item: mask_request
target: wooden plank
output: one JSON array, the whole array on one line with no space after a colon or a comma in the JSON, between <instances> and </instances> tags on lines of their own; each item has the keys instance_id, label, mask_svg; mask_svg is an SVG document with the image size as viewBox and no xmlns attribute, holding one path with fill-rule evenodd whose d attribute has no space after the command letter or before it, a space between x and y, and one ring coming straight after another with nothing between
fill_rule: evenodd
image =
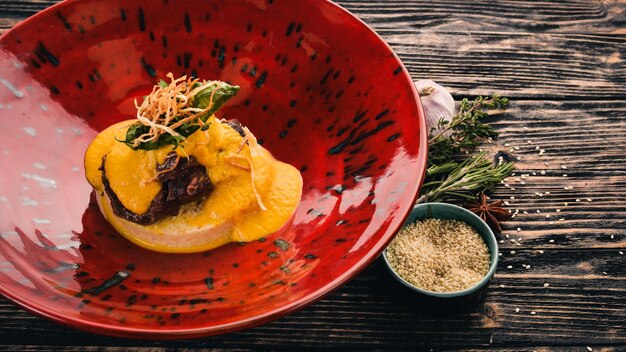
<instances>
[{"instance_id":1,"label":"wooden plank","mask_svg":"<svg viewBox=\"0 0 626 352\"><path fill-rule=\"evenodd\" d=\"M103 351L104 352L127 352L129 347L115 347L87 346L64 346L64 347L48 345L11 345L2 347L9 351L38 352L43 350L50 351L87 352ZM584 352L588 352L587 346L561 346L557 347L551 346L531 346L527 347L505 348L499 347L491 348L469 349L454 349L458 352L486 351L501 352L542 352L546 351L561 352L573 352L577 351ZM181 352L198 351L194 348L152 347L132 347L133 352ZM218 348L205 348L201 351L208 352L226 351L233 352L256 351L253 349L227 348L228 349ZM601 346L593 345L592 350L598 352L614 350L614 346ZM298 346L303 349L311 346Z\"/></svg>"},{"instance_id":2,"label":"wooden plank","mask_svg":"<svg viewBox=\"0 0 626 352\"><path fill-rule=\"evenodd\" d=\"M13 16L18 17L25 18L34 14L38 12L59 2L60 0L5 0L0 3L0 14L2 14L2 17L9 16Z\"/></svg>"},{"instance_id":3,"label":"wooden plank","mask_svg":"<svg viewBox=\"0 0 626 352\"><path fill-rule=\"evenodd\" d=\"M566 0L557 2L505 0L495 2L488 0L471 1L453 0L412 1L408 0L380 0L376 1L356 0L339 0L338 3L370 24L379 29L397 29L404 30L412 28L429 31L496 31L519 32L557 32L580 33L584 32L622 34L626 33L626 18L623 1L606 1Z\"/></svg>"},{"instance_id":4,"label":"wooden plank","mask_svg":"<svg viewBox=\"0 0 626 352\"><path fill-rule=\"evenodd\" d=\"M487 95L496 92L508 96L534 98L550 98L585 99L616 98L626 95L626 67L621 63L626 54L626 36L591 35L583 34L552 34L485 32L438 32L413 30L379 29L378 33L388 42L400 57L414 79L432 79L451 88L453 92L462 95Z\"/></svg>"},{"instance_id":5,"label":"wooden plank","mask_svg":"<svg viewBox=\"0 0 626 352\"><path fill-rule=\"evenodd\" d=\"M516 160L516 175L504 180L510 188L500 185L495 190L493 198L507 201L512 212L519 211L515 218L503 223L502 248L610 248L626 250L626 207L623 201L626 196L626 155L626 104L623 100L586 102L576 101L513 101L507 113L493 117L493 123L500 134L500 139L483 147L491 154L504 153L509 158ZM523 239L517 243L510 240L519 238Z\"/></svg>"},{"instance_id":6,"label":"wooden plank","mask_svg":"<svg viewBox=\"0 0 626 352\"><path fill-rule=\"evenodd\" d=\"M362 0L338 0L336 2L378 29L410 29L414 28L422 30L538 32L559 32L580 33L584 32L624 34L626 21L623 1L607 1L567 0L556 2L546 2L507 0L496 2L485 0L468 2L460 0L435 0L431 1L387 0L370 1ZM25 18L57 2L56 0L5 0L0 3L0 14L18 16Z\"/></svg>"},{"instance_id":7,"label":"wooden plank","mask_svg":"<svg viewBox=\"0 0 626 352\"><path fill-rule=\"evenodd\" d=\"M555 250L541 254L535 250L523 250L513 255L502 256L500 266L484 304L475 306L468 311L445 315L426 311L424 304L394 281L379 260L351 282L325 299L300 312L261 327L213 338L189 341L151 342L100 337L59 326L13 308L3 301L0 305L0 340L7 344L32 344L36 341L50 345L70 344L74 346L98 344L104 346L239 348L259 348L270 349L282 346L314 346L318 348L386 348L391 349L473 347L501 347L614 345L626 346L626 302L623 298L626 293L626 257L620 256L612 250ZM521 268L524 263L531 264L531 269ZM25 342L26 333L33 337ZM609 270L608 276L601 273L605 270ZM505 269L510 264L514 269Z\"/></svg>"}]
</instances>

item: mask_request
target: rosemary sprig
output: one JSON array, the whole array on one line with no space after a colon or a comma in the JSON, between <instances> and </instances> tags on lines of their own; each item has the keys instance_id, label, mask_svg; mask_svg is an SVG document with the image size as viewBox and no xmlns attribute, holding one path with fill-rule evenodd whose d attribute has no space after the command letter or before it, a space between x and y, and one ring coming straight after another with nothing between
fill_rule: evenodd
<instances>
[{"instance_id":1,"label":"rosemary sprig","mask_svg":"<svg viewBox=\"0 0 626 352\"><path fill-rule=\"evenodd\" d=\"M440 165L434 165L428 168L426 178L444 174L447 175L441 179L432 180L423 185L421 195L417 203L428 201L436 202L451 198L459 198L469 200L475 199L477 194L490 188L506 177L510 175L514 168L514 162L507 162L496 165L486 157L485 151L469 158L460 164L454 162L450 162Z\"/></svg>"},{"instance_id":2,"label":"rosemary sprig","mask_svg":"<svg viewBox=\"0 0 626 352\"><path fill-rule=\"evenodd\" d=\"M495 95L490 98L479 97L472 101L464 98L460 104L459 111L451 121L439 121L439 133L429 140L428 151L428 167L424 183L418 203L429 201L435 202L454 199L473 200L479 193L489 189L509 175L514 170L514 163L508 162L496 165L482 152L468 157L463 151L468 151L477 146L486 138L497 138L498 134L492 126L484 122L490 110L505 109L508 105L508 99Z\"/></svg>"},{"instance_id":3,"label":"rosemary sprig","mask_svg":"<svg viewBox=\"0 0 626 352\"><path fill-rule=\"evenodd\" d=\"M491 125L483 122L485 118L489 116L489 110L504 109L508 106L508 99L497 95L490 98L479 97L472 101L465 99L461 101L458 113L453 117L452 121L447 121L443 120L439 122L439 133L429 140L429 148L428 152L429 166L436 165L448 161L463 150L475 147L485 138L497 138L498 134Z\"/></svg>"}]
</instances>

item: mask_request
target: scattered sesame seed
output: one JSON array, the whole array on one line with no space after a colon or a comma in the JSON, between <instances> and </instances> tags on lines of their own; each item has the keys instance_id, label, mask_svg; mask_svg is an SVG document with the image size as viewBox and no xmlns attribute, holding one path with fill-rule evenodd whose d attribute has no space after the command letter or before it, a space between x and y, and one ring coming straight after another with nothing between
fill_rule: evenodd
<instances>
[{"instance_id":1,"label":"scattered sesame seed","mask_svg":"<svg viewBox=\"0 0 626 352\"><path fill-rule=\"evenodd\" d=\"M552 243L556 242L554 241L556 240L551 239L547 242Z\"/></svg>"},{"instance_id":2,"label":"scattered sesame seed","mask_svg":"<svg viewBox=\"0 0 626 352\"><path fill-rule=\"evenodd\" d=\"M563 221L566 219L562 218L559 218L559 221Z\"/></svg>"},{"instance_id":3,"label":"scattered sesame seed","mask_svg":"<svg viewBox=\"0 0 626 352\"><path fill-rule=\"evenodd\" d=\"M544 164L547 166L551 165L548 163L550 162L545 161L544 160Z\"/></svg>"},{"instance_id":4,"label":"scattered sesame seed","mask_svg":"<svg viewBox=\"0 0 626 352\"><path fill-rule=\"evenodd\" d=\"M613 239L614 239L614 235L611 235L610 238Z\"/></svg>"},{"instance_id":5,"label":"scattered sesame seed","mask_svg":"<svg viewBox=\"0 0 626 352\"><path fill-rule=\"evenodd\" d=\"M519 233L521 230L521 228L518 227L517 230Z\"/></svg>"},{"instance_id":6,"label":"scattered sesame seed","mask_svg":"<svg viewBox=\"0 0 626 352\"><path fill-rule=\"evenodd\" d=\"M603 271L602 273L605 275L608 275L608 273Z\"/></svg>"},{"instance_id":7,"label":"scattered sesame seed","mask_svg":"<svg viewBox=\"0 0 626 352\"><path fill-rule=\"evenodd\" d=\"M554 224L554 221L550 221L549 224L552 225Z\"/></svg>"},{"instance_id":8,"label":"scattered sesame seed","mask_svg":"<svg viewBox=\"0 0 626 352\"><path fill-rule=\"evenodd\" d=\"M502 284L498 286L501 288L505 288L506 286Z\"/></svg>"},{"instance_id":9,"label":"scattered sesame seed","mask_svg":"<svg viewBox=\"0 0 626 352\"><path fill-rule=\"evenodd\" d=\"M510 237L510 236L511 235L507 234L505 235L508 240Z\"/></svg>"},{"instance_id":10,"label":"scattered sesame seed","mask_svg":"<svg viewBox=\"0 0 626 352\"><path fill-rule=\"evenodd\" d=\"M509 147L510 145L510 143L504 143L504 144L505 147Z\"/></svg>"},{"instance_id":11,"label":"scattered sesame seed","mask_svg":"<svg viewBox=\"0 0 626 352\"><path fill-rule=\"evenodd\" d=\"M519 178L515 178L515 182L516 181L518 182L522 180Z\"/></svg>"},{"instance_id":12,"label":"scattered sesame seed","mask_svg":"<svg viewBox=\"0 0 626 352\"><path fill-rule=\"evenodd\" d=\"M510 176L514 176L517 174L514 172L510 174L512 175Z\"/></svg>"},{"instance_id":13,"label":"scattered sesame seed","mask_svg":"<svg viewBox=\"0 0 626 352\"><path fill-rule=\"evenodd\" d=\"M531 268L531 265L527 265L526 268L527 270Z\"/></svg>"},{"instance_id":14,"label":"scattered sesame seed","mask_svg":"<svg viewBox=\"0 0 626 352\"><path fill-rule=\"evenodd\" d=\"M527 211L523 211L524 214L528 214L528 212Z\"/></svg>"},{"instance_id":15,"label":"scattered sesame seed","mask_svg":"<svg viewBox=\"0 0 626 352\"><path fill-rule=\"evenodd\" d=\"M545 152L546 151L542 149L539 151L539 155L543 155Z\"/></svg>"},{"instance_id":16,"label":"scattered sesame seed","mask_svg":"<svg viewBox=\"0 0 626 352\"><path fill-rule=\"evenodd\" d=\"M563 174L562 177L568 177L568 174Z\"/></svg>"},{"instance_id":17,"label":"scattered sesame seed","mask_svg":"<svg viewBox=\"0 0 626 352\"><path fill-rule=\"evenodd\" d=\"M566 169L568 168L564 165L561 165L561 169L565 170Z\"/></svg>"},{"instance_id":18,"label":"scattered sesame seed","mask_svg":"<svg viewBox=\"0 0 626 352\"><path fill-rule=\"evenodd\" d=\"M589 202L590 202L593 200L590 198L585 199Z\"/></svg>"},{"instance_id":19,"label":"scattered sesame seed","mask_svg":"<svg viewBox=\"0 0 626 352\"><path fill-rule=\"evenodd\" d=\"M550 195L552 193L548 191L544 193L547 195Z\"/></svg>"},{"instance_id":20,"label":"scattered sesame seed","mask_svg":"<svg viewBox=\"0 0 626 352\"><path fill-rule=\"evenodd\" d=\"M522 158L518 156L516 159L519 161L523 159Z\"/></svg>"},{"instance_id":21,"label":"scattered sesame seed","mask_svg":"<svg viewBox=\"0 0 626 352\"><path fill-rule=\"evenodd\" d=\"M541 213L541 212L538 208L536 211L537 213Z\"/></svg>"},{"instance_id":22,"label":"scattered sesame seed","mask_svg":"<svg viewBox=\"0 0 626 352\"><path fill-rule=\"evenodd\" d=\"M525 181L521 181L520 184L524 185L527 183Z\"/></svg>"},{"instance_id":23,"label":"scattered sesame seed","mask_svg":"<svg viewBox=\"0 0 626 352\"><path fill-rule=\"evenodd\" d=\"M546 288L550 286L549 283L545 283L542 285Z\"/></svg>"},{"instance_id":24,"label":"scattered sesame seed","mask_svg":"<svg viewBox=\"0 0 626 352\"><path fill-rule=\"evenodd\" d=\"M624 252L622 251L617 252L621 255L624 255Z\"/></svg>"},{"instance_id":25,"label":"scattered sesame seed","mask_svg":"<svg viewBox=\"0 0 626 352\"><path fill-rule=\"evenodd\" d=\"M535 176L538 174L536 172L532 172L532 175Z\"/></svg>"},{"instance_id":26,"label":"scattered sesame seed","mask_svg":"<svg viewBox=\"0 0 626 352\"><path fill-rule=\"evenodd\" d=\"M510 251L510 254L514 254L517 252L515 251Z\"/></svg>"},{"instance_id":27,"label":"scattered sesame seed","mask_svg":"<svg viewBox=\"0 0 626 352\"><path fill-rule=\"evenodd\" d=\"M576 199L576 202L580 202L581 200L580 199Z\"/></svg>"},{"instance_id":28,"label":"scattered sesame seed","mask_svg":"<svg viewBox=\"0 0 626 352\"><path fill-rule=\"evenodd\" d=\"M532 144L532 140L528 140L527 142L528 144Z\"/></svg>"},{"instance_id":29,"label":"scattered sesame seed","mask_svg":"<svg viewBox=\"0 0 626 352\"><path fill-rule=\"evenodd\" d=\"M502 253L500 252L499 251L498 256L502 256Z\"/></svg>"},{"instance_id":30,"label":"scattered sesame seed","mask_svg":"<svg viewBox=\"0 0 626 352\"><path fill-rule=\"evenodd\" d=\"M586 349L590 352L594 351L593 350L590 346L587 346Z\"/></svg>"},{"instance_id":31,"label":"scattered sesame seed","mask_svg":"<svg viewBox=\"0 0 626 352\"><path fill-rule=\"evenodd\" d=\"M540 250L538 251L540 254L544 254L544 250Z\"/></svg>"},{"instance_id":32,"label":"scattered sesame seed","mask_svg":"<svg viewBox=\"0 0 626 352\"><path fill-rule=\"evenodd\" d=\"M504 240L500 240L499 243L502 243L500 244L504 243Z\"/></svg>"},{"instance_id":33,"label":"scattered sesame seed","mask_svg":"<svg viewBox=\"0 0 626 352\"><path fill-rule=\"evenodd\" d=\"M519 150L520 148L516 146L517 147L514 147L515 150Z\"/></svg>"},{"instance_id":34,"label":"scattered sesame seed","mask_svg":"<svg viewBox=\"0 0 626 352\"><path fill-rule=\"evenodd\" d=\"M545 170L541 170L540 174L541 172L541 175L545 175L546 173L546 171Z\"/></svg>"},{"instance_id":35,"label":"scattered sesame seed","mask_svg":"<svg viewBox=\"0 0 626 352\"><path fill-rule=\"evenodd\" d=\"M514 150L515 149L511 148L510 147L509 152L514 152Z\"/></svg>"},{"instance_id":36,"label":"scattered sesame seed","mask_svg":"<svg viewBox=\"0 0 626 352\"><path fill-rule=\"evenodd\" d=\"M508 267L507 265L507 269L512 269L513 268L510 264Z\"/></svg>"},{"instance_id":37,"label":"scattered sesame seed","mask_svg":"<svg viewBox=\"0 0 626 352\"><path fill-rule=\"evenodd\" d=\"M535 311L531 311L530 314L532 315L536 315L536 312Z\"/></svg>"},{"instance_id":38,"label":"scattered sesame seed","mask_svg":"<svg viewBox=\"0 0 626 352\"><path fill-rule=\"evenodd\" d=\"M504 202L505 205L510 206L510 203L507 201Z\"/></svg>"},{"instance_id":39,"label":"scattered sesame seed","mask_svg":"<svg viewBox=\"0 0 626 352\"><path fill-rule=\"evenodd\" d=\"M521 241L522 241L522 238L520 237L516 240Z\"/></svg>"},{"instance_id":40,"label":"scattered sesame seed","mask_svg":"<svg viewBox=\"0 0 626 352\"><path fill-rule=\"evenodd\" d=\"M519 308L515 308L515 312L518 313L520 312L520 309Z\"/></svg>"},{"instance_id":41,"label":"scattered sesame seed","mask_svg":"<svg viewBox=\"0 0 626 352\"><path fill-rule=\"evenodd\" d=\"M524 126L524 130L528 130L529 128L526 126Z\"/></svg>"},{"instance_id":42,"label":"scattered sesame seed","mask_svg":"<svg viewBox=\"0 0 626 352\"><path fill-rule=\"evenodd\" d=\"M540 147L539 146L535 146L535 150L540 150Z\"/></svg>"},{"instance_id":43,"label":"scattered sesame seed","mask_svg":"<svg viewBox=\"0 0 626 352\"><path fill-rule=\"evenodd\" d=\"M552 216L550 214L546 214L546 218L550 218Z\"/></svg>"},{"instance_id":44,"label":"scattered sesame seed","mask_svg":"<svg viewBox=\"0 0 626 352\"><path fill-rule=\"evenodd\" d=\"M558 214L561 210L562 209L556 209L556 211Z\"/></svg>"},{"instance_id":45,"label":"scattered sesame seed","mask_svg":"<svg viewBox=\"0 0 626 352\"><path fill-rule=\"evenodd\" d=\"M513 200L516 198L514 196L510 196L510 199Z\"/></svg>"},{"instance_id":46,"label":"scattered sesame seed","mask_svg":"<svg viewBox=\"0 0 626 352\"><path fill-rule=\"evenodd\" d=\"M568 206L568 202L564 202L564 204L563 202L564 206Z\"/></svg>"},{"instance_id":47,"label":"scattered sesame seed","mask_svg":"<svg viewBox=\"0 0 626 352\"><path fill-rule=\"evenodd\" d=\"M515 212L513 215L512 213L511 219L514 219L516 216Z\"/></svg>"}]
</instances>

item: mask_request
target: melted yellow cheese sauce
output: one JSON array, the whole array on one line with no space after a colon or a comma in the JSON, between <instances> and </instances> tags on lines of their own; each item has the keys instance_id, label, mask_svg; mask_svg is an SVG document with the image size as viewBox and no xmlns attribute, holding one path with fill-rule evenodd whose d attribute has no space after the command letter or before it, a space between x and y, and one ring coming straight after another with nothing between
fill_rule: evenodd
<instances>
[{"instance_id":1,"label":"melted yellow cheese sauce","mask_svg":"<svg viewBox=\"0 0 626 352\"><path fill-rule=\"evenodd\" d=\"M175 151L181 157L194 156L198 163L205 166L214 189L200 206L185 205L178 216L168 217L152 225L143 226L115 217L103 191L101 165L105 156L104 166L111 188L125 207L138 214L147 212L152 201L162 188L158 180L156 167L164 162L168 153L174 150L171 145L155 150L135 151L117 140L124 139L127 129L135 120L126 121L116 124L101 132L90 145L85 156L85 167L87 180L98 193L100 206L105 216L119 232L140 246L161 252L194 252L210 249L231 241L245 242L255 240L279 230L291 217L301 199L302 175L292 166L278 161L265 149L257 144L252 136L247 144L239 133L226 124L211 117L209 130L198 131L185 140ZM192 240L184 238L186 232L195 233ZM138 236L146 232L150 236Z\"/></svg>"}]
</instances>

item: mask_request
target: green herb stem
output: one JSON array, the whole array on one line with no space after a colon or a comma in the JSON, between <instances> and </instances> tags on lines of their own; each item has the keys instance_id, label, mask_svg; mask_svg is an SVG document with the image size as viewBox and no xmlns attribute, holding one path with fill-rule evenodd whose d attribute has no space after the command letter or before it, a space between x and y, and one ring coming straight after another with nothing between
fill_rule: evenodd
<instances>
[{"instance_id":1,"label":"green herb stem","mask_svg":"<svg viewBox=\"0 0 626 352\"><path fill-rule=\"evenodd\" d=\"M490 188L511 174L515 165L511 162L507 162L495 165L487 158L485 152L481 152L471 157L459 165L442 180L437 183L432 181L424 185L422 195L417 202L419 203L429 201L437 202L449 198L457 198L474 199L476 194Z\"/></svg>"}]
</instances>

